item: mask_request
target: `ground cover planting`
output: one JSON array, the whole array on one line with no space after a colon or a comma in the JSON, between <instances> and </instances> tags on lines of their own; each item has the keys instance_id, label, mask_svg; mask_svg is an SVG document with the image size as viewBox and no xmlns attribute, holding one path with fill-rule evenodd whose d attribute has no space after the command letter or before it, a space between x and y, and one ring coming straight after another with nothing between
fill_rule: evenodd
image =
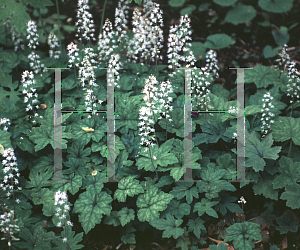
<instances>
[{"instance_id":1,"label":"ground cover planting","mask_svg":"<svg viewBox=\"0 0 300 250\"><path fill-rule=\"evenodd\" d=\"M299 30L298 14L300 2L291 0L214 0L210 1L174 0L155 1L149 0L102 0L0 0L0 167L1 203L0 222L1 234L0 249L68 250L79 249L156 250L161 249L204 250L299 249L300 201L300 113Z\"/></svg>"}]
</instances>

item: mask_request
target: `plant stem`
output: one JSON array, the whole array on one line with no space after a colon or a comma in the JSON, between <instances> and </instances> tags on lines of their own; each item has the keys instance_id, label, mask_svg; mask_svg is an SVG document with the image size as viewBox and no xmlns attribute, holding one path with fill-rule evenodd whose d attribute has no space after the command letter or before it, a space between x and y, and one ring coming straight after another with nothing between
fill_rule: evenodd
<instances>
[{"instance_id":1,"label":"plant stem","mask_svg":"<svg viewBox=\"0 0 300 250\"><path fill-rule=\"evenodd\" d=\"M62 46L61 39L60 34L61 36L60 31L61 26L60 19L59 8L58 4L58 0L56 0L56 6L58 18L58 37L60 45L60 50L62 54Z\"/></svg>"},{"instance_id":2,"label":"plant stem","mask_svg":"<svg viewBox=\"0 0 300 250\"><path fill-rule=\"evenodd\" d=\"M290 140L290 145L288 155L287 157L290 158L291 151L292 147L292 137ZM291 106L291 110L290 117L292 117L292 114L293 106Z\"/></svg>"},{"instance_id":3,"label":"plant stem","mask_svg":"<svg viewBox=\"0 0 300 250\"><path fill-rule=\"evenodd\" d=\"M104 19L105 12L107 1L108 0L105 0L103 8L102 17L101 18L100 31L99 35L102 34L102 31Z\"/></svg>"},{"instance_id":4,"label":"plant stem","mask_svg":"<svg viewBox=\"0 0 300 250\"><path fill-rule=\"evenodd\" d=\"M43 29L43 33L45 36L46 32L43 19L40 12L40 8L37 8L37 11L39 15L40 20L41 18L41 22Z\"/></svg>"}]
</instances>

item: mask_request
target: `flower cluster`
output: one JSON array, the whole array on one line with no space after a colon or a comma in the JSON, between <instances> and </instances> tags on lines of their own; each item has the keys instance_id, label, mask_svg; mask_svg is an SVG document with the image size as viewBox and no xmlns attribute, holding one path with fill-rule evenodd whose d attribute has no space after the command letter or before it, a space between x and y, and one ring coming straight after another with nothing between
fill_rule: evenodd
<instances>
[{"instance_id":1,"label":"flower cluster","mask_svg":"<svg viewBox=\"0 0 300 250\"><path fill-rule=\"evenodd\" d=\"M113 72L115 76L116 74L116 78L115 85L116 87L120 88L120 84L119 86L118 83L120 78L118 70L120 69L122 65L120 61L120 57L119 54L112 54L108 62L108 68L113 68Z\"/></svg>"},{"instance_id":2,"label":"flower cluster","mask_svg":"<svg viewBox=\"0 0 300 250\"><path fill-rule=\"evenodd\" d=\"M59 190L54 194L55 201L54 205L56 206L55 211L56 211L55 216L59 218L59 222L55 225L58 227L66 227L66 224L72 227L73 225L73 224L69 219L67 222L68 212L70 210L70 206L67 204L66 204L68 200L68 197L66 193ZM63 238L63 242L67 242L67 237Z\"/></svg>"},{"instance_id":3,"label":"flower cluster","mask_svg":"<svg viewBox=\"0 0 300 250\"><path fill-rule=\"evenodd\" d=\"M126 31L128 28L127 24L128 22L129 4L127 0L119 0L118 2L118 6L115 10L115 22L114 26L116 30L116 34L118 35L118 42L120 42L120 43L127 40L128 39Z\"/></svg>"},{"instance_id":4,"label":"flower cluster","mask_svg":"<svg viewBox=\"0 0 300 250\"><path fill-rule=\"evenodd\" d=\"M10 119L4 118L2 119L0 119L0 127L3 123L5 125L3 129L5 131L9 130L8 129L8 126L7 128L6 123L9 125L11 125Z\"/></svg>"},{"instance_id":5,"label":"flower cluster","mask_svg":"<svg viewBox=\"0 0 300 250\"><path fill-rule=\"evenodd\" d=\"M141 141L143 141L139 144L143 145L145 143L147 147L149 145L154 146L153 142L151 140L156 141L155 136L149 136L150 131L151 132L155 132L155 128L151 128L151 124L155 125L155 121L151 118L153 117L153 112L157 114L159 110L156 107L158 103L158 99L157 94L158 89L155 85L159 84L158 83L155 77L151 75L150 78L145 80L145 87L142 91L142 93L146 93L145 94L143 98L145 102L146 100L146 106L148 107L142 106L140 109L140 115L139 119L142 120L139 124L142 127L138 129L145 132L138 134L142 136Z\"/></svg>"},{"instance_id":6,"label":"flower cluster","mask_svg":"<svg viewBox=\"0 0 300 250\"><path fill-rule=\"evenodd\" d=\"M274 109L274 106L271 101L273 98L270 94L270 92L265 93L262 100L263 103L261 113L262 111L262 115L261 122L262 120L261 132L264 133L263 138L268 131L267 129L270 128L270 123L272 123L275 121L271 118L275 116L273 112L272 114L272 109Z\"/></svg>"},{"instance_id":7,"label":"flower cluster","mask_svg":"<svg viewBox=\"0 0 300 250\"><path fill-rule=\"evenodd\" d=\"M20 177L19 169L18 169L16 160L18 159L15 157L14 150L11 148L7 148L9 149L4 150L3 155L1 155L7 159L3 160L2 161L3 167L4 165L3 171L5 175L4 178L3 183L0 184L0 186L2 190L7 192L6 195L8 200L14 190L14 184L18 184L19 182L17 178L15 178L15 176ZM18 190L22 190L22 187L15 186ZM17 198L15 201L18 203L21 201Z\"/></svg>"},{"instance_id":8,"label":"flower cluster","mask_svg":"<svg viewBox=\"0 0 300 250\"><path fill-rule=\"evenodd\" d=\"M144 16L149 22L149 26L145 27L148 28L147 35L149 39L149 48L151 60L154 62L156 58L163 59L163 57L158 55L163 46L162 44L164 40L162 27L163 28L163 12L160 8L158 3L154 3L150 0L151 1L144 1L146 2L143 10L144 12Z\"/></svg>"},{"instance_id":9,"label":"flower cluster","mask_svg":"<svg viewBox=\"0 0 300 250\"><path fill-rule=\"evenodd\" d=\"M4 212L4 214L0 215L0 224L1 232L4 233L5 237L1 238L1 240L8 239L8 245L10 248L11 244L11 240L15 240L16 241L21 239L17 238L13 235L14 233L14 231L20 231L19 226L13 223L18 220L16 218L14 221L14 211L12 210L9 212ZM6 205L5 209L9 209Z\"/></svg>"},{"instance_id":10,"label":"flower cluster","mask_svg":"<svg viewBox=\"0 0 300 250\"><path fill-rule=\"evenodd\" d=\"M279 54L280 58L275 60L278 64L279 65L274 65L274 67L280 69L281 74L282 73L286 70L288 70L289 83L287 85L287 96L289 96L293 99L289 101L291 102L289 103L293 103L295 96L298 100L299 98L300 84L300 74L295 67L296 63L295 61L291 60L289 54L287 53L288 47L285 43L280 54L279 52Z\"/></svg>"},{"instance_id":11,"label":"flower cluster","mask_svg":"<svg viewBox=\"0 0 300 250\"><path fill-rule=\"evenodd\" d=\"M161 105L158 110L161 112L161 108L164 107L165 109L165 111L161 113L167 118L165 119L169 118L170 123L172 120L169 115L167 111L167 110L171 111L173 110L173 106L168 105L172 102L173 98L169 96L169 93L173 93L173 89L171 84L170 81L165 81L167 82L162 82L159 86L159 91L157 94L157 95L160 99L159 100L161 104ZM161 117L157 118L160 119L161 119Z\"/></svg>"},{"instance_id":12,"label":"flower cluster","mask_svg":"<svg viewBox=\"0 0 300 250\"><path fill-rule=\"evenodd\" d=\"M96 80L94 70L94 66L96 63L96 59L95 61L96 54L94 53L92 48L85 48L84 51L84 55L85 55L82 62L81 63L82 67L80 67L79 72L79 77L81 82L81 86L85 89L85 83L87 82L89 89L87 89L87 93L85 99L86 100L85 105L87 106L87 111L93 110L94 109L92 108L97 106L97 104L93 102L96 100L96 96L92 94L94 92L92 88L92 86L98 86L95 82ZM92 105L89 108L88 106Z\"/></svg>"},{"instance_id":13,"label":"flower cluster","mask_svg":"<svg viewBox=\"0 0 300 250\"><path fill-rule=\"evenodd\" d=\"M214 77L218 78L219 76L218 72L216 71L220 69L219 68L217 65L218 61L216 58L217 55L215 51L211 50L209 50L206 55L206 60L207 64L206 65L206 69L213 74Z\"/></svg>"},{"instance_id":14,"label":"flower cluster","mask_svg":"<svg viewBox=\"0 0 300 250\"><path fill-rule=\"evenodd\" d=\"M39 35L37 33L37 27L34 21L28 21L27 26L28 26L27 31L28 33L27 38L29 41L28 47L32 49L30 55L29 53L28 57L31 62L29 63L30 67L34 70L35 74L41 73L40 72L42 66L44 69L44 64L40 64L40 60L39 62L40 57L36 52L35 50L39 44L38 39ZM47 71L45 68L43 72L45 72Z\"/></svg>"},{"instance_id":15,"label":"flower cluster","mask_svg":"<svg viewBox=\"0 0 300 250\"><path fill-rule=\"evenodd\" d=\"M128 62L129 61L137 62L139 54L141 64L143 64L147 59L154 61L160 51L158 50L162 48L163 38L163 33L162 29L163 25L162 14L162 10L159 9L159 4L155 4L151 1L149 1L145 4L145 8L143 10L143 14L136 8L133 13L133 18L132 22L133 28L133 39L129 41L127 51ZM161 60L163 58L160 56Z\"/></svg>"},{"instance_id":16,"label":"flower cluster","mask_svg":"<svg viewBox=\"0 0 300 250\"><path fill-rule=\"evenodd\" d=\"M289 96L293 99L291 101L290 99L290 103L293 103L293 100L295 97L299 100L296 101L299 101L300 83L300 74L297 70L295 66L296 65L295 61L291 61L289 64L288 69L289 82L287 85L287 96Z\"/></svg>"},{"instance_id":17,"label":"flower cluster","mask_svg":"<svg viewBox=\"0 0 300 250\"><path fill-rule=\"evenodd\" d=\"M12 194L15 199L14 193L15 191L15 187L20 191L22 188L14 185L20 184L17 177L15 176L20 177L19 168L18 170L16 159L13 148L9 148L4 150L2 156L6 158L2 161L4 177L3 183L0 184L1 189L5 192L8 200ZM14 215L14 211L9 209L4 203L6 210L10 212L4 212L0 217L0 226L1 230L6 236L1 240L8 239L8 245L11 246L11 240L20 240L13 236L14 231L20 231L17 225L13 222L17 221L13 219ZM17 198L14 202L21 203L20 199Z\"/></svg>"},{"instance_id":18,"label":"flower cluster","mask_svg":"<svg viewBox=\"0 0 300 250\"><path fill-rule=\"evenodd\" d=\"M99 36L98 40L99 62L105 64L105 66L107 66L107 62L110 58L114 51L117 47L117 42L114 37L116 33L115 32L112 27L112 23L107 18L103 26L102 32Z\"/></svg>"},{"instance_id":19,"label":"flower cluster","mask_svg":"<svg viewBox=\"0 0 300 250\"><path fill-rule=\"evenodd\" d=\"M24 44L20 44L23 42L22 35L23 34L18 33L16 30L15 26L11 26L10 24L13 14L10 14L12 15L5 20L3 20L4 25L6 25L7 29L8 27L11 33L12 40L14 43L14 50L16 51L21 47L22 50L25 50L25 48Z\"/></svg>"},{"instance_id":20,"label":"flower cluster","mask_svg":"<svg viewBox=\"0 0 300 250\"><path fill-rule=\"evenodd\" d=\"M208 87L213 79L211 78L214 77L218 78L219 76L217 70L219 70L218 66L217 65L218 61L216 58L216 52L212 50L209 50L206 54L206 66L198 71L195 66L194 69L196 70L192 70L192 83L193 83L191 88L194 94L195 94L192 98L193 104L194 102L198 109L199 108L204 108L208 111L207 107L209 102L209 97L207 96L210 92L209 88Z\"/></svg>"},{"instance_id":21,"label":"flower cluster","mask_svg":"<svg viewBox=\"0 0 300 250\"><path fill-rule=\"evenodd\" d=\"M281 71L281 73L283 73L285 69L287 66L287 65L290 61L290 57L288 53L287 52L288 45L284 44L283 48L282 49L281 53L279 53L280 58L278 59L276 59L276 61L278 64L279 65L274 65L274 67L280 69Z\"/></svg>"},{"instance_id":22,"label":"flower cluster","mask_svg":"<svg viewBox=\"0 0 300 250\"><path fill-rule=\"evenodd\" d=\"M196 60L194 55L192 51L191 50L191 45L190 43L186 43L187 40L191 40L190 34L191 35L192 34L190 22L190 18L186 14L185 16L181 16L179 25L175 25L170 27L170 32L168 40L168 58L169 68L175 70L175 67L181 67L181 65L179 61L187 62L186 68L187 67L194 66ZM184 55L180 55L181 52L184 52ZM172 76L174 75L174 72L169 75Z\"/></svg>"},{"instance_id":23,"label":"flower cluster","mask_svg":"<svg viewBox=\"0 0 300 250\"><path fill-rule=\"evenodd\" d=\"M67 66L71 68L73 63L74 63L76 67L79 67L80 59L78 52L79 50L77 44L74 44L72 41L67 47L68 53L69 58L70 56L69 63L71 63Z\"/></svg>"},{"instance_id":24,"label":"flower cluster","mask_svg":"<svg viewBox=\"0 0 300 250\"><path fill-rule=\"evenodd\" d=\"M38 94L34 92L36 92L36 90L33 85L35 84L34 75L32 71L28 72L27 70L23 72L22 77L21 83L23 83L23 94L27 94L26 95L24 98L24 103L28 103L27 106L26 111L28 111L32 110L34 113L34 117L35 117L32 121L33 125L34 124L38 121L36 119L38 116L38 114L34 112L33 107L33 105L38 103L37 96L38 98ZM36 105L35 108L38 109L39 109L39 105ZM33 96L37 98L33 100L32 101ZM40 116L41 119L44 119L42 118L44 117Z\"/></svg>"},{"instance_id":25,"label":"flower cluster","mask_svg":"<svg viewBox=\"0 0 300 250\"><path fill-rule=\"evenodd\" d=\"M240 201L239 199L238 203L242 203L242 211L243 209L243 205L247 203L247 202L243 196L241 196Z\"/></svg>"},{"instance_id":26,"label":"flower cluster","mask_svg":"<svg viewBox=\"0 0 300 250\"><path fill-rule=\"evenodd\" d=\"M83 39L90 41L92 36L92 40L95 41L94 32L95 32L94 27L94 23L92 19L94 17L88 11L90 8L88 4L89 4L89 0L78 0L78 8L77 16L78 20L75 25L76 25L77 29L75 37L79 37L78 41L80 42Z\"/></svg>"},{"instance_id":27,"label":"flower cluster","mask_svg":"<svg viewBox=\"0 0 300 250\"><path fill-rule=\"evenodd\" d=\"M53 57L57 59L59 59L61 52L59 48L58 50L59 46L58 40L57 38L53 32L52 31L49 35L48 40L48 45L50 46L49 55L50 58Z\"/></svg>"}]
</instances>

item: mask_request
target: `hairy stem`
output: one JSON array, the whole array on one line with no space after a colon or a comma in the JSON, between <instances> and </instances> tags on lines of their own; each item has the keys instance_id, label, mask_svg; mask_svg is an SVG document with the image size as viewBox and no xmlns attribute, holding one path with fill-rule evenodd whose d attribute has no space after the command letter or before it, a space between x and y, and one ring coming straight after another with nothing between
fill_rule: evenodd
<instances>
[{"instance_id":1,"label":"hairy stem","mask_svg":"<svg viewBox=\"0 0 300 250\"><path fill-rule=\"evenodd\" d=\"M103 10L101 18L100 31L99 35L102 34L103 23L104 21L105 12L107 1L108 0L105 0L103 8Z\"/></svg>"},{"instance_id":2,"label":"hairy stem","mask_svg":"<svg viewBox=\"0 0 300 250\"><path fill-rule=\"evenodd\" d=\"M60 45L60 50L62 53L62 46L60 34L61 23L60 22L60 16L59 11L58 0L56 0L56 6L58 18L58 37Z\"/></svg>"}]
</instances>

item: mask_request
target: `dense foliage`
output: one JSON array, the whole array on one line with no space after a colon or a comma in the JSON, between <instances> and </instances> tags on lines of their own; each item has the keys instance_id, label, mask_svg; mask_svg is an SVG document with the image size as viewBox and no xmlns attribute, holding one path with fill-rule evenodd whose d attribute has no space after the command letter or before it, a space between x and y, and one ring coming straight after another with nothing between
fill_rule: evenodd
<instances>
[{"instance_id":1,"label":"dense foliage","mask_svg":"<svg viewBox=\"0 0 300 250\"><path fill-rule=\"evenodd\" d=\"M166 41L163 31L163 13L159 4L152 1L134 1L142 6L132 11L132 29L128 28L129 14L129 1L119 0L114 21L102 18L99 37L95 37L95 28L88 0L79 0L75 26L60 24L67 16L59 14L58 1L42 0L0 0L0 19L4 21L0 28L0 95L0 141L2 193L1 212L1 249L73 249L99 249L100 227L113 226L115 248L151 249L142 242L146 232L154 232L162 238L171 238L176 249L237 249L241 250L262 249L275 249L299 246L300 204L300 115L299 108L300 74L297 68L299 61L291 59L288 44L290 37L288 32L298 24L274 30L272 34L278 46L274 48L267 44L263 51L264 58L274 58L274 65L268 66L259 63L250 70L244 70L245 130L243 138L237 138L237 121L239 110L237 103L237 87L229 90L217 82L220 69L228 71L237 64L219 66L217 51L235 46L236 41L232 35L221 32L209 35L204 43L191 41L193 23L189 16L197 8L194 4L186 5L184 0L171 0L167 3L173 8L181 8L179 21L171 26ZM227 11L224 21L236 25L250 23L260 7L265 13L285 13L293 8L293 0L258 0L258 7L244 4L241 0L212 0L213 4L223 6ZM237 177L237 140L245 140L245 179L252 182L233 182ZM109 149L109 88L112 77L114 86L114 128L113 151ZM57 136L56 97L61 91L61 146L56 140ZM187 173L186 147L188 134L192 135L190 163L193 181L184 181ZM187 133L186 103L191 95L192 106L190 131ZM64 46L64 35L75 31L77 40ZM58 179L56 153L61 150L62 170ZM51 5L57 12L43 20L42 16ZM61 68L61 89L56 89L57 68ZM167 44L167 64L162 64L164 44ZM199 11L206 11L211 3L205 3L197 7ZM191 94L185 92L189 75L191 79ZM41 44L50 46L47 52L38 49ZM108 159L113 159L114 171L109 168ZM39 17L39 26L30 16ZM270 25L267 17L263 25Z\"/></svg>"}]
</instances>

